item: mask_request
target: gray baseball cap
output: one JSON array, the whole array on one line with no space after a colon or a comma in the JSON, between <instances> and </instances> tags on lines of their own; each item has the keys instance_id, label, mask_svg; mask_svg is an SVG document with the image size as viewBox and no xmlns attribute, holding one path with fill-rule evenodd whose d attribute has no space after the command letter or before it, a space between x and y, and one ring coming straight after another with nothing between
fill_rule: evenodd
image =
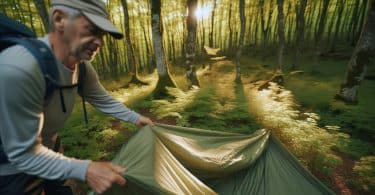
<instances>
[{"instance_id":1,"label":"gray baseball cap","mask_svg":"<svg viewBox=\"0 0 375 195\"><path fill-rule=\"evenodd\" d=\"M104 31L108 32L110 35L117 39L119 39L123 38L123 34L115 27L113 23L109 21L108 16L104 2L100 0L52 0L52 6L57 5L61 5L69 7L78 10L82 12L84 16L88 18L90 22L91 22Z\"/></svg>"}]
</instances>

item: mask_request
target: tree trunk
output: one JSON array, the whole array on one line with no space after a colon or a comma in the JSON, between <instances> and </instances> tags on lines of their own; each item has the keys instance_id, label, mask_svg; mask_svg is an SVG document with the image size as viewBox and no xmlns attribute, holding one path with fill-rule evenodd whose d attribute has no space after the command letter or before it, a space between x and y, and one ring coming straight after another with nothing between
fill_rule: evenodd
<instances>
[{"instance_id":1,"label":"tree trunk","mask_svg":"<svg viewBox=\"0 0 375 195\"><path fill-rule=\"evenodd\" d=\"M228 10L229 8L228 24L229 35L228 39L228 43L227 52L230 57L233 57L232 53L233 49L233 35L232 18L231 19L232 11L232 3L234 2L230 1L229 4L230 4Z\"/></svg>"},{"instance_id":2,"label":"tree trunk","mask_svg":"<svg viewBox=\"0 0 375 195\"><path fill-rule=\"evenodd\" d=\"M32 10L31 8L31 4L29 0L27 3L28 5L29 19L31 30L35 33L36 33L36 29L34 25L33 18Z\"/></svg>"},{"instance_id":3,"label":"tree trunk","mask_svg":"<svg viewBox=\"0 0 375 195\"><path fill-rule=\"evenodd\" d=\"M335 29L331 44L331 48L330 51L335 51L335 48L338 34L339 34L340 27L342 19L341 20L344 7L344 3L343 0L337 0L337 6L336 4L338 12L336 23Z\"/></svg>"},{"instance_id":4,"label":"tree trunk","mask_svg":"<svg viewBox=\"0 0 375 195\"><path fill-rule=\"evenodd\" d=\"M316 54L320 56L321 50L322 45L321 47L322 36L325 28L326 22L327 13L328 7L330 0L323 0L322 8L322 12L320 17L319 20L318 28L317 32L315 36L315 46Z\"/></svg>"},{"instance_id":5,"label":"tree trunk","mask_svg":"<svg viewBox=\"0 0 375 195\"><path fill-rule=\"evenodd\" d=\"M176 85L172 79L170 75L165 56L163 45L163 27L161 13L161 0L150 0L151 7L152 31L152 40L154 48L154 55L156 63L157 70L159 78L158 82L154 91L154 97L159 98L168 95L165 87L176 87Z\"/></svg>"},{"instance_id":6,"label":"tree trunk","mask_svg":"<svg viewBox=\"0 0 375 195\"><path fill-rule=\"evenodd\" d=\"M358 22L358 26L361 27L362 27L363 23L364 25L364 20L366 13L366 9L368 2L368 0L363 0L362 6L361 9L361 16L359 20L356 22ZM353 39L355 40L353 41L357 41L360 35L362 29L360 28L359 27L356 31L356 33Z\"/></svg>"},{"instance_id":7,"label":"tree trunk","mask_svg":"<svg viewBox=\"0 0 375 195\"><path fill-rule=\"evenodd\" d=\"M278 36L279 40L278 57L278 68L281 72L282 71L283 55L285 44L285 30L284 17L283 8L284 2L283 0L279 0L277 1L278 11L278 18L277 16L278 22Z\"/></svg>"},{"instance_id":8,"label":"tree trunk","mask_svg":"<svg viewBox=\"0 0 375 195\"><path fill-rule=\"evenodd\" d=\"M300 0L300 4L299 7L296 8L296 20L297 24L296 27L297 31L296 38L295 47L295 51L294 62L291 68L293 70L298 69L296 68L300 66L300 60L302 52L302 47L304 39L304 36L305 20L304 16L307 0Z\"/></svg>"},{"instance_id":9,"label":"tree trunk","mask_svg":"<svg viewBox=\"0 0 375 195\"><path fill-rule=\"evenodd\" d=\"M287 27L288 25L287 38L287 44L290 46L294 44L294 42L292 40L292 32L294 31L293 27L294 21L293 23L293 18L289 16L290 15L292 14L292 6L291 2L288 2L287 12L287 16L288 16L290 17L286 17L290 19L288 19L288 23Z\"/></svg>"},{"instance_id":10,"label":"tree trunk","mask_svg":"<svg viewBox=\"0 0 375 195\"><path fill-rule=\"evenodd\" d=\"M186 57L185 61L186 69L187 69L186 76L188 83L189 88L191 88L194 86L198 86L199 88L199 82L197 78L194 62L195 58L196 33L197 29L197 19L195 15L196 10L197 6L197 0L188 0L187 2L188 10L188 14L186 22L187 22L187 29L188 33L186 41L186 52L185 57Z\"/></svg>"},{"instance_id":11,"label":"tree trunk","mask_svg":"<svg viewBox=\"0 0 375 195\"><path fill-rule=\"evenodd\" d=\"M127 2L127 0L121 0L122 5L124 14L124 21L125 35L127 50L127 60L130 68L130 72L131 78L129 82L129 83L140 84L147 84L139 79L138 76L138 69L139 63L136 55L135 54L132 42L131 41L130 35L129 16Z\"/></svg>"},{"instance_id":12,"label":"tree trunk","mask_svg":"<svg viewBox=\"0 0 375 195\"><path fill-rule=\"evenodd\" d=\"M49 20L47 8L45 4L44 0L34 0L34 3L41 18L45 31L45 32L49 32L49 23L48 18Z\"/></svg>"},{"instance_id":13,"label":"tree trunk","mask_svg":"<svg viewBox=\"0 0 375 195\"><path fill-rule=\"evenodd\" d=\"M260 14L261 29L262 35L263 36L262 39L262 49L265 50L266 41L267 33L266 35L267 31L265 25L265 21L264 4L264 0L260 0L258 5L260 10L259 14Z\"/></svg>"},{"instance_id":14,"label":"tree trunk","mask_svg":"<svg viewBox=\"0 0 375 195\"><path fill-rule=\"evenodd\" d=\"M336 95L336 98L342 100L347 103L354 104L358 104L358 91L360 83L363 79L366 70L366 66L369 64L370 58L375 55L375 1L372 1L368 14L366 23L364 27L358 42L350 60L347 67L346 78L344 82L341 86L339 91Z\"/></svg>"},{"instance_id":15,"label":"tree trunk","mask_svg":"<svg viewBox=\"0 0 375 195\"><path fill-rule=\"evenodd\" d=\"M240 60L242 52L243 45L245 32L246 25L245 10L245 0L239 0L239 8L240 26L240 32L239 45L236 54L236 73L235 82L240 83L241 81Z\"/></svg>"},{"instance_id":16,"label":"tree trunk","mask_svg":"<svg viewBox=\"0 0 375 195\"><path fill-rule=\"evenodd\" d=\"M349 29L351 41L351 45L354 46L356 41L357 40L354 40L355 33L357 28L358 21L357 20L359 11L359 7L360 1L356 1L355 6L354 6L351 18L351 21Z\"/></svg>"},{"instance_id":17,"label":"tree trunk","mask_svg":"<svg viewBox=\"0 0 375 195\"><path fill-rule=\"evenodd\" d=\"M211 26L209 36L209 47L213 48L214 46L214 23L216 4L216 0L213 0L213 8L211 14Z\"/></svg>"}]
</instances>

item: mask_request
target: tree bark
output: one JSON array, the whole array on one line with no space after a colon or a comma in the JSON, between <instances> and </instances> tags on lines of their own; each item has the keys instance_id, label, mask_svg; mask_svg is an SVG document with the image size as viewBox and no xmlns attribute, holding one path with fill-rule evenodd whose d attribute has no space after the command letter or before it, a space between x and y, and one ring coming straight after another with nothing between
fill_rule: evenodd
<instances>
[{"instance_id":1,"label":"tree bark","mask_svg":"<svg viewBox=\"0 0 375 195\"><path fill-rule=\"evenodd\" d=\"M230 4L228 10L229 8L228 24L229 35L228 39L228 43L227 52L230 57L233 57L232 53L233 49L233 34L232 19L231 14L232 16L232 3L234 2L230 1L229 4Z\"/></svg>"},{"instance_id":2,"label":"tree bark","mask_svg":"<svg viewBox=\"0 0 375 195\"><path fill-rule=\"evenodd\" d=\"M326 23L326 19L327 15L328 7L330 0L323 0L322 9L321 7L322 11L320 18L319 17L318 28L317 32L315 36L315 46L316 54L319 55L320 55L321 51L321 45L322 37Z\"/></svg>"},{"instance_id":3,"label":"tree bark","mask_svg":"<svg viewBox=\"0 0 375 195\"><path fill-rule=\"evenodd\" d=\"M199 88L199 82L197 78L194 62L195 58L196 33L197 29L197 19L195 15L195 12L197 8L198 1L196 0L188 0L187 2L188 10L188 14L186 22L187 24L187 29L188 33L186 41L186 45L185 64L187 69L186 76L188 83L189 88L191 88L194 86L198 86Z\"/></svg>"},{"instance_id":4,"label":"tree bark","mask_svg":"<svg viewBox=\"0 0 375 195\"><path fill-rule=\"evenodd\" d=\"M241 65L240 64L240 60L242 52L243 45L245 32L246 25L245 10L245 0L239 0L239 8L240 26L240 32L239 45L236 54L236 74L235 81L238 83L242 82L241 81L241 73L240 69Z\"/></svg>"},{"instance_id":5,"label":"tree bark","mask_svg":"<svg viewBox=\"0 0 375 195\"><path fill-rule=\"evenodd\" d=\"M152 40L154 48L154 55L156 63L157 70L159 78L156 87L154 91L154 97L159 98L168 95L165 87L176 87L176 85L172 79L170 75L165 56L163 44L163 29L161 13L161 0L150 0L151 8Z\"/></svg>"},{"instance_id":6,"label":"tree bark","mask_svg":"<svg viewBox=\"0 0 375 195\"><path fill-rule=\"evenodd\" d=\"M131 78L129 82L129 83L140 84L147 84L139 79L138 72L139 63L136 55L135 54L132 42L131 43L130 33L129 16L128 9L127 0L121 0L122 5L124 14L124 21L125 35L127 50L127 60L130 68L130 72Z\"/></svg>"},{"instance_id":7,"label":"tree bark","mask_svg":"<svg viewBox=\"0 0 375 195\"><path fill-rule=\"evenodd\" d=\"M366 15L366 10L368 2L368 0L363 0L361 9L360 14L361 12L360 16L361 15L359 20L356 22L358 22L358 26L361 27L364 23L364 19ZM357 41L358 40L362 29L360 28L359 27L356 31L356 33L354 37L353 36L354 41Z\"/></svg>"},{"instance_id":8,"label":"tree bark","mask_svg":"<svg viewBox=\"0 0 375 195\"><path fill-rule=\"evenodd\" d=\"M357 21L359 10L360 1L356 1L355 5L353 9L350 23L349 30L349 34L351 41L351 45L354 46L355 44L354 35L355 37L355 31L356 33L355 29L357 29L357 25L358 23Z\"/></svg>"},{"instance_id":9,"label":"tree bark","mask_svg":"<svg viewBox=\"0 0 375 195\"><path fill-rule=\"evenodd\" d=\"M331 49L329 50L334 51L335 51L335 48L338 34L339 34L340 27L342 19L341 20L344 7L344 4L343 0L337 0L337 11L338 11L335 29L333 37L332 36Z\"/></svg>"},{"instance_id":10,"label":"tree bark","mask_svg":"<svg viewBox=\"0 0 375 195\"><path fill-rule=\"evenodd\" d=\"M300 4L296 9L296 20L297 24L296 27L297 31L296 38L295 47L295 51L294 62L291 69L293 70L298 69L296 68L300 66L300 60L302 53L302 47L304 39L305 20L304 16L307 0L300 0Z\"/></svg>"},{"instance_id":11,"label":"tree bark","mask_svg":"<svg viewBox=\"0 0 375 195\"><path fill-rule=\"evenodd\" d=\"M213 48L214 46L214 23L216 4L216 0L213 0L213 8L211 14L211 26L209 36L209 47Z\"/></svg>"},{"instance_id":12,"label":"tree bark","mask_svg":"<svg viewBox=\"0 0 375 195\"><path fill-rule=\"evenodd\" d=\"M278 68L281 72L282 71L283 55L285 44L285 30L284 15L283 10L284 0L279 0L277 1L278 11L278 36L279 40L278 55Z\"/></svg>"},{"instance_id":13,"label":"tree bark","mask_svg":"<svg viewBox=\"0 0 375 195\"><path fill-rule=\"evenodd\" d=\"M355 49L349 62L347 67L346 78L344 82L341 86L339 91L336 95L336 98L342 100L347 103L352 104L358 104L358 89L366 71L366 67L369 63L371 57L375 56L375 1L372 1L368 13L367 20Z\"/></svg>"}]
</instances>

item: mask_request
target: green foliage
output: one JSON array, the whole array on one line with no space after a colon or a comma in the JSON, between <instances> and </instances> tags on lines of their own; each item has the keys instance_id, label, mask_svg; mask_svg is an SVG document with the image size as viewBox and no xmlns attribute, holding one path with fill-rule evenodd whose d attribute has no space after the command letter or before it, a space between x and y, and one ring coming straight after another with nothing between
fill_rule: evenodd
<instances>
[{"instance_id":1,"label":"green foliage","mask_svg":"<svg viewBox=\"0 0 375 195\"><path fill-rule=\"evenodd\" d=\"M358 159L362 157L362 156L373 155L375 154L375 147L374 143L369 143L362 140L356 139L355 138L341 137L342 138L338 139L338 142L336 146L338 149L340 151L350 155L356 159Z\"/></svg>"},{"instance_id":2,"label":"green foliage","mask_svg":"<svg viewBox=\"0 0 375 195\"><path fill-rule=\"evenodd\" d=\"M360 159L360 161L356 162L354 168L353 167L353 172L359 176L358 178L354 179L351 181L355 186L359 187L360 190L368 193L370 192L374 192L375 190L375 156L365 156Z\"/></svg>"},{"instance_id":3,"label":"green foliage","mask_svg":"<svg viewBox=\"0 0 375 195\"><path fill-rule=\"evenodd\" d=\"M318 170L319 172L329 176L332 176L332 174L334 170L334 168L342 164L342 160L338 157L334 155L330 154L326 154L320 151L316 151L314 155L311 156L313 157L312 159L309 163L311 168L315 170Z\"/></svg>"},{"instance_id":4,"label":"green foliage","mask_svg":"<svg viewBox=\"0 0 375 195\"><path fill-rule=\"evenodd\" d=\"M212 98L212 89L207 88L203 89L194 89L184 92L177 88L167 88L168 93L175 99L169 100L154 100L153 103L152 112L156 114L158 118L161 118L169 116L176 117L178 118L177 121L179 125L186 126L190 126L189 121L190 118L195 118L199 119L207 115L211 111L210 108L212 104L210 105Z\"/></svg>"}]
</instances>

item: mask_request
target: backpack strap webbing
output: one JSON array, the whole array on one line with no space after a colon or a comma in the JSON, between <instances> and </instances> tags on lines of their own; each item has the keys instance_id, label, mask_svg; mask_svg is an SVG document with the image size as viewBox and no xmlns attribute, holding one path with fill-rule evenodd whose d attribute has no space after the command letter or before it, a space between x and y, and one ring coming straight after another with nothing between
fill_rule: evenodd
<instances>
[{"instance_id":1,"label":"backpack strap webbing","mask_svg":"<svg viewBox=\"0 0 375 195\"><path fill-rule=\"evenodd\" d=\"M80 95L82 100L82 104L84 116L85 124L88 125L88 119L86 106L85 102L84 87L84 83L86 75L86 66L85 62L83 62L79 64L79 68L78 83L78 92Z\"/></svg>"}]
</instances>

